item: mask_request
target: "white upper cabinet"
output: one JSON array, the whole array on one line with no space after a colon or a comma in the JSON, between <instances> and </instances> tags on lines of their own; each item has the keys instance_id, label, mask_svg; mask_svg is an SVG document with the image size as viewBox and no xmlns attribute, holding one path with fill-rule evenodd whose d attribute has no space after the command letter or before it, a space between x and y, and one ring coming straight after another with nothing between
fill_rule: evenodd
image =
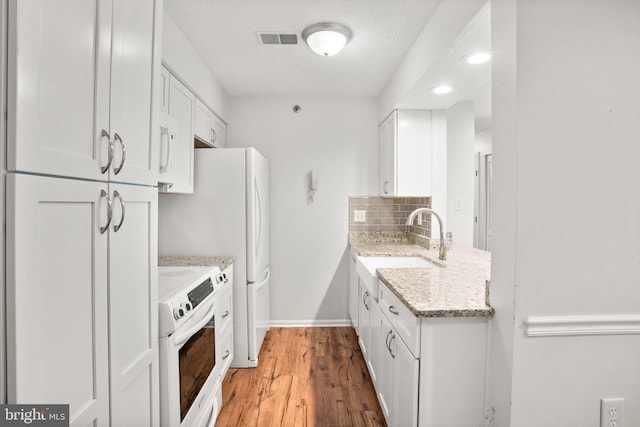
<instances>
[{"instance_id":1,"label":"white upper cabinet","mask_svg":"<svg viewBox=\"0 0 640 427\"><path fill-rule=\"evenodd\" d=\"M196 146L200 148L208 147L217 148L224 148L226 145L226 126L199 98L196 102L195 129Z\"/></svg>"},{"instance_id":2,"label":"white upper cabinet","mask_svg":"<svg viewBox=\"0 0 640 427\"><path fill-rule=\"evenodd\" d=\"M382 123L379 128L380 146L380 163L379 196L430 196L432 192L431 186L432 158L431 112L427 110L395 110Z\"/></svg>"},{"instance_id":3,"label":"white upper cabinet","mask_svg":"<svg viewBox=\"0 0 640 427\"><path fill-rule=\"evenodd\" d=\"M167 192L184 193L193 193L194 177L194 119L196 107L196 97L188 88L172 75L169 76L169 95L168 116L173 124L169 127L173 142L175 158L174 162L175 174L174 182L168 186Z\"/></svg>"},{"instance_id":4,"label":"white upper cabinet","mask_svg":"<svg viewBox=\"0 0 640 427\"><path fill-rule=\"evenodd\" d=\"M379 159L380 163L379 176L379 196L391 196L395 195L395 177L396 161L395 157L396 125L396 113L395 111L380 125L379 132L379 138L380 148Z\"/></svg>"},{"instance_id":5,"label":"white upper cabinet","mask_svg":"<svg viewBox=\"0 0 640 427\"><path fill-rule=\"evenodd\" d=\"M169 70L162 66L160 76L159 93L158 95L160 115L160 138L159 161L159 171L158 182L163 184L174 185L176 178L176 171L175 167L176 157L176 128L177 126L175 118L169 117L170 74Z\"/></svg>"},{"instance_id":6,"label":"white upper cabinet","mask_svg":"<svg viewBox=\"0 0 640 427\"><path fill-rule=\"evenodd\" d=\"M91 179L155 184L157 175L157 154L150 139L152 78L153 68L154 0L129 2L124 0L68 0L62 3L43 0L9 0L9 7L8 112L8 169L12 170Z\"/></svg>"},{"instance_id":7,"label":"white upper cabinet","mask_svg":"<svg viewBox=\"0 0 640 427\"><path fill-rule=\"evenodd\" d=\"M114 156L111 168L111 179L122 182L144 183L153 185L157 183L157 153L150 137L151 126L153 70L154 0L113 0L113 18L111 56L111 77L110 132L114 146Z\"/></svg>"}]
</instances>

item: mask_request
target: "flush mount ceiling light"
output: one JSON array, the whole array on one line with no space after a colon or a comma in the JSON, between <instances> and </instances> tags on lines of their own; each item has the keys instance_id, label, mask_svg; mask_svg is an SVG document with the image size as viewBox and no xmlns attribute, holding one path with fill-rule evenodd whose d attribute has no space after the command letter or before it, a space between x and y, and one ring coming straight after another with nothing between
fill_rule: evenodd
<instances>
[{"instance_id":1,"label":"flush mount ceiling light","mask_svg":"<svg viewBox=\"0 0 640 427\"><path fill-rule=\"evenodd\" d=\"M488 62L491 58L490 54L486 52L475 52L465 57L466 62L473 65L480 64Z\"/></svg>"},{"instance_id":2,"label":"flush mount ceiling light","mask_svg":"<svg viewBox=\"0 0 640 427\"><path fill-rule=\"evenodd\" d=\"M433 89L433 93L436 94L440 95L447 94L453 91L451 86L443 85L442 85L437 87L436 87Z\"/></svg>"},{"instance_id":3,"label":"flush mount ceiling light","mask_svg":"<svg viewBox=\"0 0 640 427\"><path fill-rule=\"evenodd\" d=\"M330 23L326 22L311 25L304 29L302 33L302 37L312 50L316 53L322 56L331 56L339 53L351 38L351 33L349 29L343 25L336 23Z\"/></svg>"}]
</instances>

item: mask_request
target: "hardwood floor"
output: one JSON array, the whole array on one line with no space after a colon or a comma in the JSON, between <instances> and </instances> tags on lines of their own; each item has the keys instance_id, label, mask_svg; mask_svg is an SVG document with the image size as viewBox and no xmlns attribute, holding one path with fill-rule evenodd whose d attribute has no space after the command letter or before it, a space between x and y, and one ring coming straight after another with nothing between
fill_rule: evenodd
<instances>
[{"instance_id":1,"label":"hardwood floor","mask_svg":"<svg viewBox=\"0 0 640 427\"><path fill-rule=\"evenodd\" d=\"M271 328L265 338L259 357L259 366L254 369L230 369L223 383L223 406L215 425L221 427L249 426L254 427L351 427L386 426L372 383L352 328L341 327L337 328Z\"/></svg>"}]
</instances>

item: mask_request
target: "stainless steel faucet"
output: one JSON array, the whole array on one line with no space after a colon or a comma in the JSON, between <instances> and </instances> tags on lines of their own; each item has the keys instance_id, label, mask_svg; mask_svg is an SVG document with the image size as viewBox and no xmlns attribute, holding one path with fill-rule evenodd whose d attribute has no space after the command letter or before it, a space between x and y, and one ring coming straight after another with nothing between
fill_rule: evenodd
<instances>
[{"instance_id":1,"label":"stainless steel faucet","mask_svg":"<svg viewBox=\"0 0 640 427\"><path fill-rule=\"evenodd\" d=\"M405 225L412 225L415 218L418 214L426 213L430 213L438 220L439 224L440 239L439 256L439 260L446 260L446 247L444 235L443 222L440 216L434 211L428 208L419 208L410 213Z\"/></svg>"}]
</instances>

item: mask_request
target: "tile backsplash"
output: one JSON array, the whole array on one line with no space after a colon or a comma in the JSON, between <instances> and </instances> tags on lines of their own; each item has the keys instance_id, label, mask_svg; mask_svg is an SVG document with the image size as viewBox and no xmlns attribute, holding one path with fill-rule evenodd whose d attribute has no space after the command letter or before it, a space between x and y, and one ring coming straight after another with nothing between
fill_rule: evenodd
<instances>
[{"instance_id":1,"label":"tile backsplash","mask_svg":"<svg viewBox=\"0 0 640 427\"><path fill-rule=\"evenodd\" d=\"M349 232L412 232L422 236L430 236L430 215L423 215L423 220L422 225L417 225L419 219L416 219L413 226L406 226L406 221L410 213L417 208L426 207L431 207L431 197L390 197L368 196L354 196L349 198ZM355 221L357 211L364 212L364 221Z\"/></svg>"}]
</instances>

